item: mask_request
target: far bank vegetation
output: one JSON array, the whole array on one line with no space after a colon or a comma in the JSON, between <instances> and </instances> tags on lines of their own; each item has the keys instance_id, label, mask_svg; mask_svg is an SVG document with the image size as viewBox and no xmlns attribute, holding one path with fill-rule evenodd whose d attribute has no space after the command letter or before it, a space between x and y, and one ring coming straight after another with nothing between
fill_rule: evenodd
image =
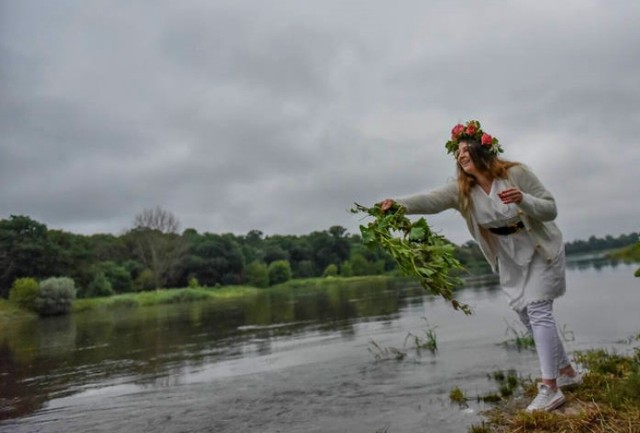
<instances>
[{"instance_id":1,"label":"far bank vegetation","mask_svg":"<svg viewBox=\"0 0 640 433\"><path fill-rule=\"evenodd\" d=\"M49 229L45 225L26 216L15 216L0 221L0 298L16 299L17 304L41 314L62 314L68 310L68 304L75 298L107 297L113 295L157 290L170 287L192 288L230 286L248 286L263 288L297 279L321 277L325 278L397 274L395 263L386 253L363 247L360 234L351 234L343 227L337 226L303 235L266 235L258 230L251 230L246 235L202 233L191 227L181 231L178 217L157 206L137 214L129 230L120 235L106 234L84 235ZM588 252L597 246L612 249L638 243L638 233L613 238L609 236L603 240L593 237L586 241L567 243L567 252ZM470 241L455 248L456 255L469 274L487 273L488 268L477 245Z\"/></svg>"}]
</instances>

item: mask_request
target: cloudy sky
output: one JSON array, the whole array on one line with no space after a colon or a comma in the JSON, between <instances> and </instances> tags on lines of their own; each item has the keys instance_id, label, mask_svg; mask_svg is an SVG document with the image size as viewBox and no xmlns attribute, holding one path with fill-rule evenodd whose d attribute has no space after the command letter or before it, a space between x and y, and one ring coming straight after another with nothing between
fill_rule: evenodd
<instances>
[{"instance_id":1,"label":"cloudy sky","mask_svg":"<svg viewBox=\"0 0 640 433\"><path fill-rule=\"evenodd\" d=\"M254 228L269 234L305 234L340 224L355 234L360 219L347 211L355 201L367 205L386 197L403 196L439 186L454 175L454 164L443 148L453 124L475 118L504 145L505 157L527 163L557 198L560 224L567 240L640 231L640 80L640 1L470 1L442 0L390 1L130 0L1 0L0 5L0 218L25 214L50 227L78 233L123 233L143 209L160 206L178 216L182 228L192 227L201 232L244 234ZM470 239L462 219L453 210L427 219L432 226L457 243Z\"/></svg>"}]
</instances>

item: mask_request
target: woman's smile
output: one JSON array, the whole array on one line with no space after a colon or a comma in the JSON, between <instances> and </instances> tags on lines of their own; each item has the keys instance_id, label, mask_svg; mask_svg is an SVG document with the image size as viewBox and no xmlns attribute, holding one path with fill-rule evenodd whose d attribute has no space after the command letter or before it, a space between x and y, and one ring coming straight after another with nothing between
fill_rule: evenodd
<instances>
[{"instance_id":1,"label":"woman's smile","mask_svg":"<svg viewBox=\"0 0 640 433\"><path fill-rule=\"evenodd\" d=\"M472 160L469 153L467 143L461 142L459 145L457 155L456 155L458 163L463 170L468 173L475 171L475 165Z\"/></svg>"}]
</instances>

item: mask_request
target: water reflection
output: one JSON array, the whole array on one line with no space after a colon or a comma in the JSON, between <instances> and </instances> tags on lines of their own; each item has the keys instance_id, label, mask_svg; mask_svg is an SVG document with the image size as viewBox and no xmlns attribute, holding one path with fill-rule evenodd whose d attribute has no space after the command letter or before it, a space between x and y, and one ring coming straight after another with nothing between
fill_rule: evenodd
<instances>
[{"instance_id":1,"label":"water reflection","mask_svg":"<svg viewBox=\"0 0 640 433\"><path fill-rule=\"evenodd\" d=\"M191 367L213 362L218 358L226 359L245 356L247 344L259 355L270 354L273 341L305 330L319 332L339 332L344 338L354 334L355 319L378 317L394 318L405 305L422 302L422 289L383 279L371 279L347 283L338 280L328 286L311 286L263 290L256 296L230 301L207 302L83 313L62 317L54 317L23 322L9 330L0 340L1 383L0 418L21 416L37 409L48 399L74 393L98 382L117 383L120 378L136 376L136 383L154 381L186 366Z\"/></svg>"},{"instance_id":2,"label":"water reflection","mask_svg":"<svg viewBox=\"0 0 640 433\"><path fill-rule=\"evenodd\" d=\"M582 270L593 269L597 271L600 271L605 268L611 268L615 269L622 265L626 266L634 263L630 261L610 258L605 253L596 253L594 254L580 254L568 256L566 263L567 269L574 270Z\"/></svg>"},{"instance_id":3,"label":"water reflection","mask_svg":"<svg viewBox=\"0 0 640 433\"><path fill-rule=\"evenodd\" d=\"M446 395L455 380L484 380L484 373L498 365L536 365L536 354L494 349L512 318L504 302L494 302L501 295L496 275L468 279L458 297L473 306L477 314L469 318L451 310L447 304L426 295L414 281L375 279L347 282L337 279L328 285L263 290L256 296L233 300L140 308L125 308L17 323L0 336L0 418L14 418L38 411L33 417L1 422L0 431L33 431L31 422L50 422L50 431L75 418L88 404L82 399L95 398L90 402L99 406L106 403L105 396L116 395L123 397L100 416L106 431L133 431L123 425L146 410L148 419L155 419L177 405L184 410L179 419L187 419L195 408L204 420L230 419L229 423L263 417L274 426L267 431L282 430L277 421L281 408L274 406L272 388L283 395L307 395L302 399L285 401L313 421L329 404L338 412L353 402L351 392L340 387L344 385L359 387L358 402L344 420L369 407L375 407L367 416L380 415L379 407L391 408L387 395L394 395L397 406L384 415L400 422L405 417L397 410L428 396ZM634 333L637 321L634 268L621 266L615 273L600 272L604 267L617 268L619 263L591 259L569 260L569 293L558 305L559 315L578 336L571 349L582 348L628 335L630 316ZM418 357L401 365L371 365L361 359L368 356L366 346L372 338L384 345L401 346L408 331L423 325L421 317L427 314L430 323L436 325L443 350L423 362ZM612 320L593 321L594 311ZM616 299L602 287L617 287ZM200 428L196 425L189 431L211 431L210 425ZM197 399L200 405L185 404L184 399ZM424 419L426 405L414 415ZM164 398L152 401L155 388ZM592 271L583 272L589 267L599 272L595 279ZM345 357L345 352L358 353L352 358ZM433 411L446 411L442 407L435 405ZM273 409L261 416L263 407ZM221 431L238 431L235 426ZM278 363L278 369L271 369L271 363Z\"/></svg>"}]
</instances>

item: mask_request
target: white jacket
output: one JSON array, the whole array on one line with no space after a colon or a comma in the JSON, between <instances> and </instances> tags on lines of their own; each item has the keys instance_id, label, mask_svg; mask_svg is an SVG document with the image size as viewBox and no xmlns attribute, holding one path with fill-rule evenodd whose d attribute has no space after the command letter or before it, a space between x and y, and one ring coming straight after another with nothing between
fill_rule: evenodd
<instances>
[{"instance_id":1,"label":"white jacket","mask_svg":"<svg viewBox=\"0 0 640 433\"><path fill-rule=\"evenodd\" d=\"M522 164L511 167L508 171L508 183L517 188L523 193L523 198L520 204L518 212L526 230L532 238L536 247L549 264L563 250L563 241L561 232L553 221L557 215L555 200L551 194L542 184L532 171ZM453 181L440 188L426 193L397 199L395 201L406 208L407 214L435 214L453 208L461 212L457 182ZM469 231L478 244L493 271L496 271L497 252L490 232L478 225L472 211L462 215L466 221Z\"/></svg>"}]
</instances>

